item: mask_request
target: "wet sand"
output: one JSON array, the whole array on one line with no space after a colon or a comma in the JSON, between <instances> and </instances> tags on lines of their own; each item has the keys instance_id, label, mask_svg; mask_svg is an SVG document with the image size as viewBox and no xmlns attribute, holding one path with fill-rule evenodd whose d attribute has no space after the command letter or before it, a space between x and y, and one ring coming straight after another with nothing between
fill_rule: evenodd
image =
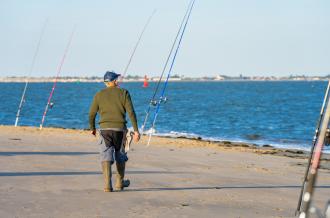
<instances>
[{"instance_id":1,"label":"wet sand","mask_svg":"<svg viewBox=\"0 0 330 218\"><path fill-rule=\"evenodd\" d=\"M102 177L98 155L97 139L89 134L89 131L46 128L41 131L37 128L0 126L0 217L191 217L293 217L307 160L307 153L298 150L278 149L267 147L260 148L253 145L227 142L217 143L186 139L177 139L154 137L150 146L146 148L146 137L137 144L133 144L129 156L126 177L131 180L131 186L123 192L104 193ZM330 199L330 156L323 156L322 168L319 172L318 185L314 197L316 206L323 208L326 201Z\"/></svg>"}]
</instances>

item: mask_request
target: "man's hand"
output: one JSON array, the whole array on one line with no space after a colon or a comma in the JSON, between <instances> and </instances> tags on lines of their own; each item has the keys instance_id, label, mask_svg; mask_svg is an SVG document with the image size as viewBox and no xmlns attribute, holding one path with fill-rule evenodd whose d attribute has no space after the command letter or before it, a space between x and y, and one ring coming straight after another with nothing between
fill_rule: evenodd
<instances>
[{"instance_id":1,"label":"man's hand","mask_svg":"<svg viewBox=\"0 0 330 218\"><path fill-rule=\"evenodd\" d=\"M140 139L140 133L137 131L135 131L133 137L134 142L137 143Z\"/></svg>"},{"instance_id":2,"label":"man's hand","mask_svg":"<svg viewBox=\"0 0 330 218\"><path fill-rule=\"evenodd\" d=\"M91 133L92 135L96 136L96 130L92 130Z\"/></svg>"}]
</instances>

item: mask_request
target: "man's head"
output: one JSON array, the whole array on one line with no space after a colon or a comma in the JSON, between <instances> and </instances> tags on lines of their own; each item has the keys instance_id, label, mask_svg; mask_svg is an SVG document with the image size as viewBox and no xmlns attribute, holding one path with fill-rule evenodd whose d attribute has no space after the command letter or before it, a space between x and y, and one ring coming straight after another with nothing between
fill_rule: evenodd
<instances>
[{"instance_id":1,"label":"man's head","mask_svg":"<svg viewBox=\"0 0 330 218\"><path fill-rule=\"evenodd\" d=\"M108 87L110 86L114 87L112 86L116 86L118 85L118 81L117 81L119 76L121 75L119 74L118 74L112 71L107 71L104 76L104 82Z\"/></svg>"}]
</instances>

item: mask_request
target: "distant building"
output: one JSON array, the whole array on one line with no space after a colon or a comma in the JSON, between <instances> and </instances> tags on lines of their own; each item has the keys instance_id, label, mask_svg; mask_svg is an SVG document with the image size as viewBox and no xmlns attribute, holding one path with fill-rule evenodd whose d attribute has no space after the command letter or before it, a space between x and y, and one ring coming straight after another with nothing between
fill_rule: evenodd
<instances>
[{"instance_id":1,"label":"distant building","mask_svg":"<svg viewBox=\"0 0 330 218\"><path fill-rule=\"evenodd\" d=\"M213 79L218 81L225 80L225 77L221 76L222 75L218 75Z\"/></svg>"}]
</instances>

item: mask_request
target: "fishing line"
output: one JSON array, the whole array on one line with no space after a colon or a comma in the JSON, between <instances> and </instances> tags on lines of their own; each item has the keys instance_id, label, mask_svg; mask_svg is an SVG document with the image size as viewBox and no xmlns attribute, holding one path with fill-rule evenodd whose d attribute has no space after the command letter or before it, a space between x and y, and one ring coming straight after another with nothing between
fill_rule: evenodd
<instances>
[{"instance_id":1,"label":"fishing line","mask_svg":"<svg viewBox=\"0 0 330 218\"><path fill-rule=\"evenodd\" d=\"M145 118L143 124L141 128L141 131L143 134L145 126L150 114L151 107L155 105L155 98L157 93L160 86L160 84L164 74L169 62L170 58L171 57L176 44L185 22L188 14L190 10L192 4L194 0L191 0L189 4L185 14L180 25L179 29L177 33L174 41L171 48L168 56L164 65L162 72L158 81L156 87L154 91L151 99L149 103Z\"/></svg>"},{"instance_id":2,"label":"fishing line","mask_svg":"<svg viewBox=\"0 0 330 218\"><path fill-rule=\"evenodd\" d=\"M137 41L131 54L128 62L125 68L121 77L120 81L121 83L126 75L128 69L131 63L137 49L141 41L142 37L148 26L152 18L156 12L157 11L155 8L154 10L151 15L150 15L141 32L139 36L138 41Z\"/></svg>"},{"instance_id":3,"label":"fishing line","mask_svg":"<svg viewBox=\"0 0 330 218\"><path fill-rule=\"evenodd\" d=\"M25 84L21 98L18 108L18 110L16 116L15 123L15 127L17 127L21 111L23 107L23 105L25 101L26 92L28 87L29 81L29 79L34 69L35 63L38 55L41 42L44 35L45 30L48 23L48 19L47 18L42 28L42 30L40 34L36 49L30 66L29 72L26 79Z\"/></svg>"},{"instance_id":4,"label":"fishing line","mask_svg":"<svg viewBox=\"0 0 330 218\"><path fill-rule=\"evenodd\" d=\"M176 58L185 32L190 16L194 6L195 0L193 0L188 14L187 19L183 28L178 44L172 60L172 61L166 80L164 84L160 98L157 104L157 107L154 116L152 124L150 134L149 132L149 137L148 141L147 146L149 146L151 139L153 131L159 111L162 101L165 100L165 94L166 88L168 84L169 78L171 74Z\"/></svg>"},{"instance_id":5,"label":"fishing line","mask_svg":"<svg viewBox=\"0 0 330 218\"><path fill-rule=\"evenodd\" d=\"M59 76L63 65L68 52L71 44L76 27L74 27L71 34L67 45L61 60L57 70L57 75L56 75L54 83L51 91L46 105L45 110L43 114L40 126L40 129L42 129L45 119L47 113L49 108L50 103L56 87L58 78Z\"/></svg>"}]
</instances>

